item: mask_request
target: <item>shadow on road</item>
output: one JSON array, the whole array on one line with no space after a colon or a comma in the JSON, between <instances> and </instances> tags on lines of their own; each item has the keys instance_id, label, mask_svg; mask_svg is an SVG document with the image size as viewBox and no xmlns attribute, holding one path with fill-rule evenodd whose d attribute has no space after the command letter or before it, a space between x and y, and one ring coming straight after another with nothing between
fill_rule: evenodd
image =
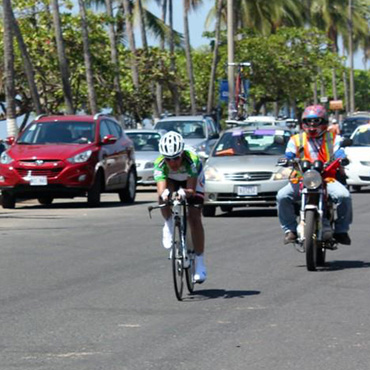
<instances>
[{"instance_id":1,"label":"shadow on road","mask_svg":"<svg viewBox=\"0 0 370 370\"><path fill-rule=\"evenodd\" d=\"M327 262L326 264L321 270L325 271L340 270L351 269L370 268L370 262L360 261L353 261L335 260L337 261Z\"/></svg>"},{"instance_id":2,"label":"shadow on road","mask_svg":"<svg viewBox=\"0 0 370 370\"><path fill-rule=\"evenodd\" d=\"M241 210L233 210L232 212L224 213L221 214L216 216L218 218L226 218L247 217L277 217L277 210L275 209L245 209Z\"/></svg>"},{"instance_id":3,"label":"shadow on road","mask_svg":"<svg viewBox=\"0 0 370 370\"><path fill-rule=\"evenodd\" d=\"M214 289L211 289L207 290L195 290L192 295L187 297L186 300L196 300L215 299L222 298L226 299L235 298L244 298L248 296L256 295L260 294L260 291L246 290L232 290Z\"/></svg>"}]
</instances>

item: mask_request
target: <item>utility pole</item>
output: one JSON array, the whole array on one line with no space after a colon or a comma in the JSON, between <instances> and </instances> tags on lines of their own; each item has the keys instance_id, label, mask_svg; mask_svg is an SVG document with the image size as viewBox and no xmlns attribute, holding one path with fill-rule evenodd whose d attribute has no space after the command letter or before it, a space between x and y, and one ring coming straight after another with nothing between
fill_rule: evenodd
<instances>
[{"instance_id":1,"label":"utility pole","mask_svg":"<svg viewBox=\"0 0 370 370\"><path fill-rule=\"evenodd\" d=\"M355 96L354 74L354 66L353 45L353 34L352 5L352 0L349 0L348 5L348 18L349 48L350 70L350 103L349 105L350 113L353 113L355 110L355 99L354 94Z\"/></svg>"},{"instance_id":2,"label":"utility pole","mask_svg":"<svg viewBox=\"0 0 370 370\"><path fill-rule=\"evenodd\" d=\"M227 0L227 32L228 54L228 85L229 95L228 118L232 120L235 110L235 97L234 74L234 11L233 13L234 7L234 0Z\"/></svg>"}]
</instances>

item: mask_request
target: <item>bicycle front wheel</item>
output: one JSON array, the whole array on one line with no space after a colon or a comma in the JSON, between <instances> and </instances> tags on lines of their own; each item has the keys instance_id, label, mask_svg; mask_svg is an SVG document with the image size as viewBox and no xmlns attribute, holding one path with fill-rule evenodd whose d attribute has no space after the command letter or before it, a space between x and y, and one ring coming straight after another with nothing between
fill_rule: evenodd
<instances>
[{"instance_id":1,"label":"bicycle front wheel","mask_svg":"<svg viewBox=\"0 0 370 370\"><path fill-rule=\"evenodd\" d=\"M195 265L195 253L193 252L188 252L189 263L189 267L185 270L187 286L189 293L193 293L194 291L194 283Z\"/></svg>"},{"instance_id":2,"label":"bicycle front wheel","mask_svg":"<svg viewBox=\"0 0 370 370\"><path fill-rule=\"evenodd\" d=\"M181 232L180 225L175 223L174 228L172 242L172 265L174 285L175 293L178 300L180 301L182 300L183 288L184 265L182 249L181 240Z\"/></svg>"}]
</instances>

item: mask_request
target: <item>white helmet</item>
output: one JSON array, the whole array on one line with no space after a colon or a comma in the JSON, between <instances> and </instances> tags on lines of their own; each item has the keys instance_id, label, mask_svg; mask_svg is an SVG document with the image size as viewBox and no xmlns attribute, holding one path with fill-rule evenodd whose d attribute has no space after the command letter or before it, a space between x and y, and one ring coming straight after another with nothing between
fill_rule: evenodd
<instances>
[{"instance_id":1,"label":"white helmet","mask_svg":"<svg viewBox=\"0 0 370 370\"><path fill-rule=\"evenodd\" d=\"M178 156L183 152L184 148L184 142L182 136L178 133L173 131L169 131L161 137L159 144L159 151L164 157L169 158L173 158Z\"/></svg>"}]
</instances>

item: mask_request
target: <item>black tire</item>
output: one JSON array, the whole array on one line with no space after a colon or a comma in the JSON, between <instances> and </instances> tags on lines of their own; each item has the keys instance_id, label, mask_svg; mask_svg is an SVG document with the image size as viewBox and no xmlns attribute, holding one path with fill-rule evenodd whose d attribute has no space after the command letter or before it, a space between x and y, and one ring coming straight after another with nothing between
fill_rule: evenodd
<instances>
[{"instance_id":1,"label":"black tire","mask_svg":"<svg viewBox=\"0 0 370 370\"><path fill-rule=\"evenodd\" d=\"M92 187L88 190L87 195L87 202L89 207L99 207L100 205L101 198L102 182L102 176L101 172L98 172L95 177L94 183Z\"/></svg>"},{"instance_id":2,"label":"black tire","mask_svg":"<svg viewBox=\"0 0 370 370\"><path fill-rule=\"evenodd\" d=\"M16 201L15 196L7 192L2 192L2 207L5 209L14 209L16 204Z\"/></svg>"},{"instance_id":3,"label":"black tire","mask_svg":"<svg viewBox=\"0 0 370 370\"><path fill-rule=\"evenodd\" d=\"M187 286L189 293L191 293L191 295L194 291L194 282L193 278L195 273L195 253L189 251L188 253L190 266L186 269L185 270Z\"/></svg>"},{"instance_id":4,"label":"black tire","mask_svg":"<svg viewBox=\"0 0 370 370\"><path fill-rule=\"evenodd\" d=\"M119 194L120 201L123 203L129 204L134 203L136 195L136 175L134 171L135 170L130 170L129 174L128 175L126 187L120 190L118 194Z\"/></svg>"},{"instance_id":5,"label":"black tire","mask_svg":"<svg viewBox=\"0 0 370 370\"><path fill-rule=\"evenodd\" d=\"M305 213L305 235L304 246L306 253L306 263L308 271L316 271L317 261L317 252L318 248L317 243L315 232L316 232L316 211L312 209L308 209Z\"/></svg>"},{"instance_id":6,"label":"black tire","mask_svg":"<svg viewBox=\"0 0 370 370\"><path fill-rule=\"evenodd\" d=\"M174 287L176 298L180 301L182 300L183 288L183 282L184 270L183 257L181 249L181 238L180 225L175 224L172 237L172 265L173 275Z\"/></svg>"},{"instance_id":7,"label":"black tire","mask_svg":"<svg viewBox=\"0 0 370 370\"><path fill-rule=\"evenodd\" d=\"M326 253L326 249L319 246L317 250L317 266L323 267L324 266L325 266Z\"/></svg>"},{"instance_id":8,"label":"black tire","mask_svg":"<svg viewBox=\"0 0 370 370\"><path fill-rule=\"evenodd\" d=\"M214 217L216 213L216 207L214 206L203 206L202 213L204 217Z\"/></svg>"},{"instance_id":9,"label":"black tire","mask_svg":"<svg viewBox=\"0 0 370 370\"><path fill-rule=\"evenodd\" d=\"M353 185L352 187L353 191L358 192L360 192L362 187L359 185Z\"/></svg>"},{"instance_id":10,"label":"black tire","mask_svg":"<svg viewBox=\"0 0 370 370\"><path fill-rule=\"evenodd\" d=\"M221 211L227 213L232 212L233 208L232 206L221 206L220 209L221 207Z\"/></svg>"},{"instance_id":11,"label":"black tire","mask_svg":"<svg viewBox=\"0 0 370 370\"><path fill-rule=\"evenodd\" d=\"M38 202L42 205L51 205L54 199L54 198L46 196L44 197L42 197L38 198Z\"/></svg>"}]
</instances>

